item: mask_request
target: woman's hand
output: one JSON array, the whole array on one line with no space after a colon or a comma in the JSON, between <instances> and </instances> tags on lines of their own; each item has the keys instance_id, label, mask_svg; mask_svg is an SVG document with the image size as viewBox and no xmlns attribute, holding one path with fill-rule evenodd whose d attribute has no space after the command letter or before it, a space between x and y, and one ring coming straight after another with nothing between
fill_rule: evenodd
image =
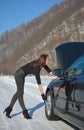
<instances>
[{"instance_id":1,"label":"woman's hand","mask_svg":"<svg viewBox=\"0 0 84 130\"><path fill-rule=\"evenodd\" d=\"M61 78L59 76L53 75L52 70L49 74L54 77L58 80Z\"/></svg>"},{"instance_id":2,"label":"woman's hand","mask_svg":"<svg viewBox=\"0 0 84 130\"><path fill-rule=\"evenodd\" d=\"M59 76L55 76L56 79L59 80L60 80L60 77Z\"/></svg>"},{"instance_id":3,"label":"woman's hand","mask_svg":"<svg viewBox=\"0 0 84 130\"><path fill-rule=\"evenodd\" d=\"M43 100L45 101L47 98L45 94L43 94L41 95Z\"/></svg>"}]
</instances>

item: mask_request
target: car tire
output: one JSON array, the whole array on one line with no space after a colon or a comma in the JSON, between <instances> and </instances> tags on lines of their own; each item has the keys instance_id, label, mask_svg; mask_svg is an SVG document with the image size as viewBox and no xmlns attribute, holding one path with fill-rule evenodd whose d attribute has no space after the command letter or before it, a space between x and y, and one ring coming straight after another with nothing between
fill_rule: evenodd
<instances>
[{"instance_id":1,"label":"car tire","mask_svg":"<svg viewBox=\"0 0 84 130\"><path fill-rule=\"evenodd\" d=\"M54 114L53 107L53 94L49 91L48 90L46 97L47 95L47 99L45 103L45 114L48 120L58 120L60 118Z\"/></svg>"}]
</instances>

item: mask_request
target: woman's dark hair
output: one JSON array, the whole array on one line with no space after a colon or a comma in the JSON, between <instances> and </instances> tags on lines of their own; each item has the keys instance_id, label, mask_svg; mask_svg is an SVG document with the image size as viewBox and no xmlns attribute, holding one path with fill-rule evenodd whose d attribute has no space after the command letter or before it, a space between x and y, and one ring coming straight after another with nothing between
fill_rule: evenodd
<instances>
[{"instance_id":1,"label":"woman's dark hair","mask_svg":"<svg viewBox=\"0 0 84 130\"><path fill-rule=\"evenodd\" d=\"M49 56L47 54L44 54L40 55L40 57L38 59L31 62L31 66L34 67L40 65L42 68L45 64L46 62L46 58Z\"/></svg>"}]
</instances>

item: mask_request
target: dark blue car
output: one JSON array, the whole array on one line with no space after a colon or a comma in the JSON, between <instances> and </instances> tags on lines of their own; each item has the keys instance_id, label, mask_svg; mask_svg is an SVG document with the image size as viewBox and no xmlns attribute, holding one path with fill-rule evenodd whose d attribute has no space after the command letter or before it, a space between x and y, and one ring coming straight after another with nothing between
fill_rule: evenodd
<instances>
[{"instance_id":1,"label":"dark blue car","mask_svg":"<svg viewBox=\"0 0 84 130\"><path fill-rule=\"evenodd\" d=\"M47 99L45 103L45 112L47 119L51 120L55 119L59 119L57 118L60 117L69 122L77 127L82 130L84 130L84 54L83 56L84 52L83 48L84 43L83 42L82 47L82 49L80 45L79 50L79 52L77 52L75 51L74 54L76 56L71 57L70 53L69 51L69 55L67 52L67 57L72 59L70 63L69 61L69 65L66 64L66 68L65 65L65 62L62 61L62 64L60 61L60 65L62 69L57 69L53 70L53 73L59 76L60 78L59 80L53 79L55 80L51 81L46 90L46 93ZM70 44L73 49L74 47L72 46L76 46L75 47L80 44L72 43L75 45L68 43L69 46ZM73 50L72 48L72 52L73 54ZM66 52L64 52L63 53L59 53L62 54ZM61 48L62 50L62 45L63 46L62 44ZM81 48L82 50L80 53ZM60 57L59 54L58 57ZM64 45L65 46L68 44ZM66 60L66 55L65 58ZM64 47L63 49L64 51ZM74 49L76 50L76 48ZM75 54L77 53L77 55ZM64 66L65 68L63 68ZM58 94L58 90L59 92ZM78 54L79 53L79 56Z\"/></svg>"}]
</instances>

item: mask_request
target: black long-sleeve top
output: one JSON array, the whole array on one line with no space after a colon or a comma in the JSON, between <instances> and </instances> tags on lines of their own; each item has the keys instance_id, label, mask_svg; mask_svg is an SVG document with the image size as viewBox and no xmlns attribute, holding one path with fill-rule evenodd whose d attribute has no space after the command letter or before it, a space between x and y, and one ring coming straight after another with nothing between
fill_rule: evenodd
<instances>
[{"instance_id":1,"label":"black long-sleeve top","mask_svg":"<svg viewBox=\"0 0 84 130\"><path fill-rule=\"evenodd\" d=\"M24 77L25 76L29 74L31 74L35 75L36 79L38 84L41 84L40 72L42 67L40 67L40 65L33 67L32 68L31 64L27 64L23 66L19 69L22 69L24 73ZM46 64L43 68L49 73L51 72L51 70Z\"/></svg>"}]
</instances>

